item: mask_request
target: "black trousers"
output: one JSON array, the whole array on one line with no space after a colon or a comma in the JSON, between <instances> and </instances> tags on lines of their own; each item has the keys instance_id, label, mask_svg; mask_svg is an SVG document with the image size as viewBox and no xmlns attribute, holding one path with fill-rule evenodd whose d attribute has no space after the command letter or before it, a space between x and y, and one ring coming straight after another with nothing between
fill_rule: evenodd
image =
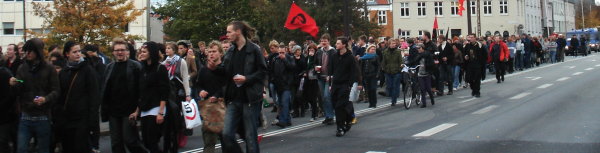
<instances>
[{"instance_id":1,"label":"black trousers","mask_svg":"<svg viewBox=\"0 0 600 153\"><path fill-rule=\"evenodd\" d=\"M443 93L445 84L448 88L448 92L453 92L453 73L452 75L454 65L442 64L440 64L439 67L439 72L438 85L437 87L438 91Z\"/></svg>"},{"instance_id":2,"label":"black trousers","mask_svg":"<svg viewBox=\"0 0 600 153\"><path fill-rule=\"evenodd\" d=\"M0 152L5 153L11 153L16 151L17 141L17 121L13 121L15 122L1 123L0 124ZM12 149L9 145L9 142L10 143L14 144L13 145Z\"/></svg>"},{"instance_id":3,"label":"black trousers","mask_svg":"<svg viewBox=\"0 0 600 153\"><path fill-rule=\"evenodd\" d=\"M135 121L131 121L126 117L115 117L111 116L109 119L109 128L111 132L111 147L113 153L126 153L126 147L130 152L135 153L147 153L148 151L142 144L139 135L138 129Z\"/></svg>"},{"instance_id":4,"label":"black trousers","mask_svg":"<svg viewBox=\"0 0 600 153\"><path fill-rule=\"evenodd\" d=\"M309 103L312 111L311 117L314 118L318 117L319 107L318 105L317 107L317 97L319 97L320 91L317 80L313 80L305 79L303 95L303 97L302 99Z\"/></svg>"},{"instance_id":5,"label":"black trousers","mask_svg":"<svg viewBox=\"0 0 600 153\"><path fill-rule=\"evenodd\" d=\"M162 135L162 124L157 124L156 121L156 116L150 115L152 116L147 116L141 117L141 124L142 140L145 146L150 152L151 153L159 153L161 152L159 146L160 139Z\"/></svg>"},{"instance_id":6,"label":"black trousers","mask_svg":"<svg viewBox=\"0 0 600 153\"><path fill-rule=\"evenodd\" d=\"M365 86L364 88L367 92L368 99L369 101L369 107L376 107L377 103L377 97L376 93L377 87L377 78L375 77L364 77Z\"/></svg>"},{"instance_id":7,"label":"black trousers","mask_svg":"<svg viewBox=\"0 0 600 153\"><path fill-rule=\"evenodd\" d=\"M344 128L347 125L351 124L351 121L353 117L353 112L354 110L352 102L349 101L350 88L351 88L350 84L333 84L331 90L331 97L335 112L337 129L340 130Z\"/></svg>"},{"instance_id":8,"label":"black trousers","mask_svg":"<svg viewBox=\"0 0 600 153\"><path fill-rule=\"evenodd\" d=\"M57 135L61 140L63 148L63 153L82 153L91 152L91 145L89 139L89 133L90 131L88 127L84 126L77 126L73 127L60 127L56 130L58 131Z\"/></svg>"},{"instance_id":9,"label":"black trousers","mask_svg":"<svg viewBox=\"0 0 600 153\"><path fill-rule=\"evenodd\" d=\"M496 78L498 81L502 81L504 80L504 76L506 72L506 68L505 64L507 63L500 61L494 61L494 65L496 73Z\"/></svg>"},{"instance_id":10,"label":"black trousers","mask_svg":"<svg viewBox=\"0 0 600 153\"><path fill-rule=\"evenodd\" d=\"M467 80L465 81L469 83L472 90L472 95L480 95L480 89L482 73L481 68L471 68L466 72L467 78L466 76Z\"/></svg>"}]
</instances>

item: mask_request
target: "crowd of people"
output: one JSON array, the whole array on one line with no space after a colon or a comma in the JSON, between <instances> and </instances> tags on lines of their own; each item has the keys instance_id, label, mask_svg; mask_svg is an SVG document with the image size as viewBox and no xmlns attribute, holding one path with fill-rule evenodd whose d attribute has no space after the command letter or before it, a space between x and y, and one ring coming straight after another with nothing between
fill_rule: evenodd
<instances>
[{"instance_id":1,"label":"crowd of people","mask_svg":"<svg viewBox=\"0 0 600 153\"><path fill-rule=\"evenodd\" d=\"M302 117L310 110L310 123L324 118L322 123L326 125L336 124L336 137L344 136L357 121L353 102L366 102L371 109L378 106L377 93L390 98L391 106L395 106L408 81L418 82L422 96L422 108L427 106L427 94L431 105L435 104L435 96L452 95L455 90L470 87L472 96L481 97L481 81L485 79L486 73L495 73L498 84L505 81L505 74L537 66L545 62L552 63L564 61L566 41L563 36L544 39L527 35L505 37L495 36L477 38L473 33L463 37L446 38L443 34L433 39L429 32L418 38L389 38L378 40L372 37L360 36L355 40L350 37L341 36L334 39L328 34L323 34L316 44L310 36L301 45L291 40L287 45L274 39L262 48L254 38L255 30L244 21L235 21L228 24L226 39L198 43L196 50L186 41L161 43L149 41L136 49L135 42L115 38L110 47L111 57L102 53L97 45L69 41L62 46L45 46L41 39L34 38L20 44L9 44L0 61L0 138L0 152L13 152L24 153L35 149L39 153L55 152L57 148L66 153L98 152L99 144L100 122L109 122L111 151L116 153L135 152L176 152L183 146L191 131L186 129L180 102L194 100L216 103L223 99L226 106L220 129L202 128L205 152L214 152L217 141L221 142L223 152L243 152L237 141L238 134L246 143L245 152L260 152L258 127L266 128L268 121L261 109L271 104L277 116L271 123L281 128L291 127L293 118ZM404 69L418 67L416 80L406 77ZM569 49L577 49L579 41L572 37ZM377 89L385 86L384 91L378 93Z\"/></svg>"}]
</instances>

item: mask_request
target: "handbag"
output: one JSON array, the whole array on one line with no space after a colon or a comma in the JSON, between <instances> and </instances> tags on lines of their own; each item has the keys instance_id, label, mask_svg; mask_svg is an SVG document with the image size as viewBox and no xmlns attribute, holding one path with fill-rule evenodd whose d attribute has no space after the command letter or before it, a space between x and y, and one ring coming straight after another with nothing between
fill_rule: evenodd
<instances>
[{"instance_id":1,"label":"handbag","mask_svg":"<svg viewBox=\"0 0 600 153\"><path fill-rule=\"evenodd\" d=\"M203 119L203 128L214 133L221 133L223 129L224 125L224 119L226 110L225 107L225 103L223 98L218 98L216 102L209 102L209 100L204 100L199 103L201 115Z\"/></svg>"},{"instance_id":2,"label":"handbag","mask_svg":"<svg viewBox=\"0 0 600 153\"><path fill-rule=\"evenodd\" d=\"M202 120L201 120L197 105L197 104L193 98L191 101L183 101L182 104L182 110L184 117L187 130L188 129L192 129L194 128L202 125Z\"/></svg>"},{"instance_id":3,"label":"handbag","mask_svg":"<svg viewBox=\"0 0 600 153\"><path fill-rule=\"evenodd\" d=\"M360 90L358 90L358 83L356 82L352 85L349 97L349 101L352 102L357 102L359 98L360 94Z\"/></svg>"}]
</instances>

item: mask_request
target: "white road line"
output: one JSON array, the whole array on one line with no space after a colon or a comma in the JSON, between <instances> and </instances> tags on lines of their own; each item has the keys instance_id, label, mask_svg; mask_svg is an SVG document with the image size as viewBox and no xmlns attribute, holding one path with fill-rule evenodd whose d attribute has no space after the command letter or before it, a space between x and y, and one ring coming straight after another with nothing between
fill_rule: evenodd
<instances>
[{"instance_id":1,"label":"white road line","mask_svg":"<svg viewBox=\"0 0 600 153\"><path fill-rule=\"evenodd\" d=\"M590 71L588 70L593 70L595 68L588 68L584 70Z\"/></svg>"},{"instance_id":2,"label":"white road line","mask_svg":"<svg viewBox=\"0 0 600 153\"><path fill-rule=\"evenodd\" d=\"M469 98L471 99L467 99L460 102L458 103L464 103L477 99L475 98Z\"/></svg>"},{"instance_id":3,"label":"white road line","mask_svg":"<svg viewBox=\"0 0 600 153\"><path fill-rule=\"evenodd\" d=\"M600 67L600 64L594 66L599 67Z\"/></svg>"},{"instance_id":4,"label":"white road line","mask_svg":"<svg viewBox=\"0 0 600 153\"><path fill-rule=\"evenodd\" d=\"M456 97L462 99L471 97L473 96L459 96L461 97Z\"/></svg>"},{"instance_id":5,"label":"white road line","mask_svg":"<svg viewBox=\"0 0 600 153\"><path fill-rule=\"evenodd\" d=\"M543 78L541 77L536 77L531 80L537 80Z\"/></svg>"},{"instance_id":6,"label":"white road line","mask_svg":"<svg viewBox=\"0 0 600 153\"><path fill-rule=\"evenodd\" d=\"M487 113L498 107L497 105L492 105L487 107L486 107L472 113L472 114L476 115L483 114Z\"/></svg>"},{"instance_id":7,"label":"white road line","mask_svg":"<svg viewBox=\"0 0 600 153\"><path fill-rule=\"evenodd\" d=\"M536 88L543 89L551 86L554 84L545 84L543 85L542 85Z\"/></svg>"},{"instance_id":8,"label":"white road line","mask_svg":"<svg viewBox=\"0 0 600 153\"><path fill-rule=\"evenodd\" d=\"M577 72L572 75L579 75L583 73L584 72Z\"/></svg>"},{"instance_id":9,"label":"white road line","mask_svg":"<svg viewBox=\"0 0 600 153\"><path fill-rule=\"evenodd\" d=\"M530 93L523 93L519 94L510 98L512 100L520 99L526 96L532 94Z\"/></svg>"},{"instance_id":10,"label":"white road line","mask_svg":"<svg viewBox=\"0 0 600 153\"><path fill-rule=\"evenodd\" d=\"M417 134L413 135L413 137L428 137L435 134L450 128L457 125L457 123L446 123L442 124L433 128L427 130Z\"/></svg>"},{"instance_id":11,"label":"white road line","mask_svg":"<svg viewBox=\"0 0 600 153\"><path fill-rule=\"evenodd\" d=\"M576 67L577 66L570 66L569 69L572 69Z\"/></svg>"},{"instance_id":12,"label":"white road line","mask_svg":"<svg viewBox=\"0 0 600 153\"><path fill-rule=\"evenodd\" d=\"M571 77L564 77L562 78L561 78L555 81L564 81L570 78Z\"/></svg>"}]
</instances>

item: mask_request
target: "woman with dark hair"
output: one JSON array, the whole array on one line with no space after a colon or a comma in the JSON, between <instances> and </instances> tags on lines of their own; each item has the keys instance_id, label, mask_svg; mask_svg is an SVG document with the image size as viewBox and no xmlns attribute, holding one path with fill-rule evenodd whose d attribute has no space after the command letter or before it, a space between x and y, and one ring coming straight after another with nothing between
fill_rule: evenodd
<instances>
[{"instance_id":1,"label":"woman with dark hair","mask_svg":"<svg viewBox=\"0 0 600 153\"><path fill-rule=\"evenodd\" d=\"M57 137L62 144L63 148L63 152L89 152L92 150L89 132L99 127L99 110L100 100L99 89L97 74L93 68L83 58L80 51L80 45L74 42L67 42L64 47L63 54L67 59L67 65L59 72L59 78L61 90L59 99L53 108L53 119Z\"/></svg>"},{"instance_id":2,"label":"woman with dark hair","mask_svg":"<svg viewBox=\"0 0 600 153\"><path fill-rule=\"evenodd\" d=\"M317 119L318 114L319 110L317 106L317 98L319 94L320 89L319 88L317 78L318 74L316 72L316 53L318 49L316 44L312 43L308 45L307 50L307 55L305 59L306 60L304 70L304 84L303 88L304 88L303 94L304 100L306 100L310 105L312 112L310 122L316 121Z\"/></svg>"},{"instance_id":3,"label":"woman with dark hair","mask_svg":"<svg viewBox=\"0 0 600 153\"><path fill-rule=\"evenodd\" d=\"M162 133L161 128L164 121L164 116L166 112L166 105L169 95L169 78L167 69L162 65L160 63L159 47L157 43L151 41L145 43L141 48L139 57L143 67L142 70L142 74L140 80L140 96L138 104L137 112L141 112L140 116L141 118L142 137L145 147L148 148L151 153L155 153L162 152L158 145Z\"/></svg>"}]
</instances>

